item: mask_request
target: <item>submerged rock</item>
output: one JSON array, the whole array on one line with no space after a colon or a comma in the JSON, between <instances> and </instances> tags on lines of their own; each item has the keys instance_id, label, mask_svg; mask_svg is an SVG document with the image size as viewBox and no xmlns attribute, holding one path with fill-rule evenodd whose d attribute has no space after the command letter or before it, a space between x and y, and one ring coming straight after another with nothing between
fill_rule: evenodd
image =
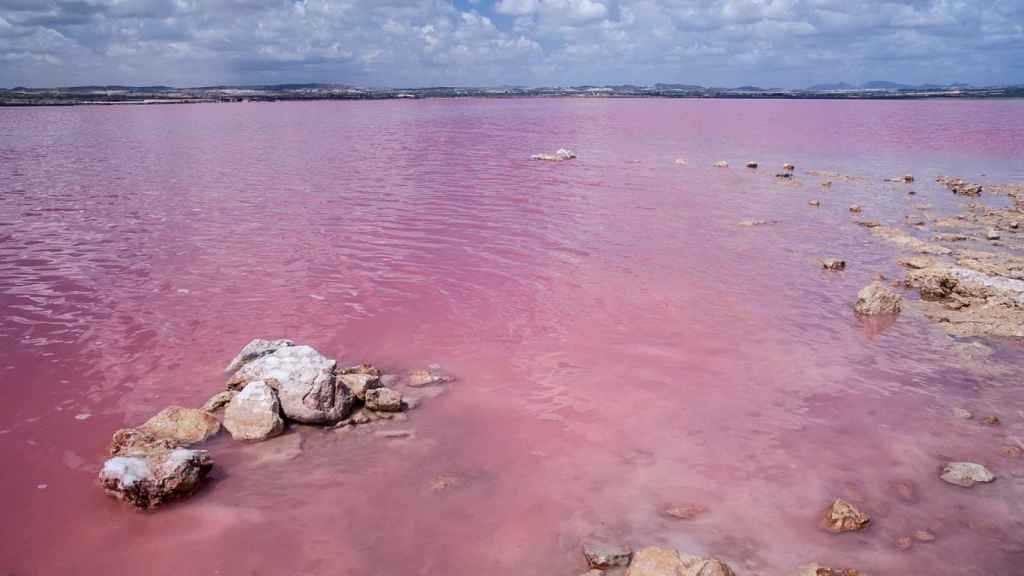
<instances>
[{"instance_id":1,"label":"submerged rock","mask_svg":"<svg viewBox=\"0 0 1024 576\"><path fill-rule=\"evenodd\" d=\"M753 169L757 169L759 165L758 162L754 161L749 161L744 165L748 168Z\"/></svg>"},{"instance_id":2,"label":"submerged rock","mask_svg":"<svg viewBox=\"0 0 1024 576\"><path fill-rule=\"evenodd\" d=\"M178 448L171 450L155 450L114 457L106 461L99 474L100 481L108 494L144 509L156 507L168 501L189 496L199 488L214 464L207 451Z\"/></svg>"},{"instance_id":3,"label":"submerged rock","mask_svg":"<svg viewBox=\"0 0 1024 576\"><path fill-rule=\"evenodd\" d=\"M978 184L971 184L959 178L953 178L942 176L936 177L936 182L945 186L955 194L967 196L979 196L983 190L982 186Z\"/></svg>"},{"instance_id":4,"label":"submerged rock","mask_svg":"<svg viewBox=\"0 0 1024 576\"><path fill-rule=\"evenodd\" d=\"M849 569L836 569L825 567L815 563L802 568L793 576L861 576L857 570Z\"/></svg>"},{"instance_id":5,"label":"submerged rock","mask_svg":"<svg viewBox=\"0 0 1024 576\"><path fill-rule=\"evenodd\" d=\"M838 533L863 530L870 522L870 517L856 508L847 501L840 499L836 499L826 510L824 515L823 522L824 527L833 533Z\"/></svg>"},{"instance_id":6,"label":"submerged rock","mask_svg":"<svg viewBox=\"0 0 1024 576\"><path fill-rule=\"evenodd\" d=\"M632 549L627 546L617 545L600 542L588 542L583 545L583 553L588 563L592 568L605 569L621 566L628 566L633 555Z\"/></svg>"},{"instance_id":7,"label":"submerged rock","mask_svg":"<svg viewBox=\"0 0 1024 576\"><path fill-rule=\"evenodd\" d=\"M151 418L139 428L151 432L159 437L168 439L181 444L193 444L205 441L218 433L221 425L217 418L205 411L199 409L171 406L166 408Z\"/></svg>"},{"instance_id":8,"label":"submerged rock","mask_svg":"<svg viewBox=\"0 0 1024 576\"><path fill-rule=\"evenodd\" d=\"M235 440L265 440L278 435L284 431L284 422L280 415L280 404L275 391L263 381L255 381L246 385L244 389L233 398L226 408L224 416L224 425Z\"/></svg>"},{"instance_id":9,"label":"submerged rock","mask_svg":"<svg viewBox=\"0 0 1024 576\"><path fill-rule=\"evenodd\" d=\"M366 392L365 399L365 404L368 409L380 412L397 412L401 411L402 403L402 396L399 392L386 388L374 388Z\"/></svg>"},{"instance_id":10,"label":"submerged rock","mask_svg":"<svg viewBox=\"0 0 1024 576\"><path fill-rule=\"evenodd\" d=\"M578 158L577 155L574 151L567 149L561 148L553 154L535 154L530 157L534 160L551 161L564 161Z\"/></svg>"},{"instance_id":11,"label":"submerged rock","mask_svg":"<svg viewBox=\"0 0 1024 576\"><path fill-rule=\"evenodd\" d=\"M849 207L849 211L852 213L861 213L862 211L862 207L858 205L854 204Z\"/></svg>"},{"instance_id":12,"label":"submerged rock","mask_svg":"<svg viewBox=\"0 0 1024 576\"><path fill-rule=\"evenodd\" d=\"M229 389L240 389L250 382L263 381L277 392L282 411L287 418L301 423L312 424L331 424L343 419L351 412L354 398L347 386L335 379L336 362L322 355L312 347L305 345L285 347L246 363L235 374L228 383Z\"/></svg>"},{"instance_id":13,"label":"submerged rock","mask_svg":"<svg viewBox=\"0 0 1024 576\"><path fill-rule=\"evenodd\" d=\"M229 364L225 369L225 372L232 373L246 363L259 357L273 352L283 347L293 346L295 344L291 340L283 339L276 339L272 340L262 339L254 339L247 344Z\"/></svg>"},{"instance_id":14,"label":"submerged rock","mask_svg":"<svg viewBox=\"0 0 1024 576\"><path fill-rule=\"evenodd\" d=\"M441 373L435 369L427 368L429 369L420 369L411 371L408 375L406 381L409 386L414 388L439 385L445 384L451 382L451 377Z\"/></svg>"},{"instance_id":15,"label":"submerged rock","mask_svg":"<svg viewBox=\"0 0 1024 576\"><path fill-rule=\"evenodd\" d=\"M720 168L724 168L729 166L728 162L723 160L719 160L714 163L713 166L716 167Z\"/></svg>"},{"instance_id":16,"label":"submerged rock","mask_svg":"<svg viewBox=\"0 0 1024 576\"><path fill-rule=\"evenodd\" d=\"M886 314L898 314L902 308L902 297L894 292L879 281L875 282L861 289L858 294L858 299L854 310L859 314L867 316Z\"/></svg>"},{"instance_id":17,"label":"submerged rock","mask_svg":"<svg viewBox=\"0 0 1024 576\"><path fill-rule=\"evenodd\" d=\"M707 507L697 504L680 504L667 507L662 509L662 514L670 518L687 521L693 520L707 512Z\"/></svg>"},{"instance_id":18,"label":"submerged rock","mask_svg":"<svg viewBox=\"0 0 1024 576\"><path fill-rule=\"evenodd\" d=\"M952 462L946 464L943 468L940 478L947 483L969 488L978 483L990 483L996 479L995 475L983 465L969 462Z\"/></svg>"},{"instance_id":19,"label":"submerged rock","mask_svg":"<svg viewBox=\"0 0 1024 576\"><path fill-rule=\"evenodd\" d=\"M654 547L647 547L635 553L625 576L736 576L727 564L714 557L699 557L685 554L673 549Z\"/></svg>"},{"instance_id":20,"label":"submerged rock","mask_svg":"<svg viewBox=\"0 0 1024 576\"><path fill-rule=\"evenodd\" d=\"M846 261L839 259L829 258L821 261L822 267L827 270L834 271L843 271L846 267Z\"/></svg>"},{"instance_id":21,"label":"submerged rock","mask_svg":"<svg viewBox=\"0 0 1024 576\"><path fill-rule=\"evenodd\" d=\"M792 172L781 172L775 174L776 178L783 179L791 179L793 176Z\"/></svg>"}]
</instances>

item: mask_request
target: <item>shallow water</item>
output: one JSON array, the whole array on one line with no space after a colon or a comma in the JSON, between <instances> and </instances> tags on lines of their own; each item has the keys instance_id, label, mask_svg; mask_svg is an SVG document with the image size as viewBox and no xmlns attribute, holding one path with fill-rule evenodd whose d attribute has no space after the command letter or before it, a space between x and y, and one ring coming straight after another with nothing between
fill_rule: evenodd
<instances>
[{"instance_id":1,"label":"shallow water","mask_svg":"<svg viewBox=\"0 0 1024 576\"><path fill-rule=\"evenodd\" d=\"M991 351L951 339L910 309L891 325L859 322L849 304L878 271L900 278L893 250L853 223L848 204L864 205L863 217L899 225L905 214L953 214L967 202L932 183L938 173L995 181L1024 180L1024 101L851 102L539 99L299 103L0 109L0 367L6 394L0 409L1 490L7 500L0 532L0 571L12 574L461 574L570 575L584 571L580 540L597 533L632 545L663 544L723 557L741 574L777 575L811 561L877 574L1011 574L1024 558L1024 460L1000 453L1024 437L1022 347L989 341ZM221 437L210 446L218 465L212 482L191 501L142 514L102 494L94 479L113 429L139 423L168 404L197 406L224 385L223 367L249 338L293 337L347 363L369 361L396 371L439 362L459 379L446 394L427 400L402 423L382 426L416 431L408 440L297 427L267 444L241 446ZM854 502L875 520L864 533L833 535L818 529L821 511L836 496ZM982 461L1000 478L967 491L937 480L946 459ZM661 507L697 503L709 512L690 522L665 519ZM866 176L822 190L809 168ZM529 161L530 154L573 147L580 159L562 164ZM938 540L900 551L895 541L924 528ZM779 183L772 175L784 161L797 163L797 183ZM825 273L815 259L834 256L848 260L845 273ZM974 422L952 418L954 405L977 412ZM745 218L779 221L756 229L736 226ZM881 182L906 172L918 177L914 185ZM980 424L985 414L999 414L999 428ZM748 158L762 162L757 172L741 167Z\"/></svg>"}]
</instances>

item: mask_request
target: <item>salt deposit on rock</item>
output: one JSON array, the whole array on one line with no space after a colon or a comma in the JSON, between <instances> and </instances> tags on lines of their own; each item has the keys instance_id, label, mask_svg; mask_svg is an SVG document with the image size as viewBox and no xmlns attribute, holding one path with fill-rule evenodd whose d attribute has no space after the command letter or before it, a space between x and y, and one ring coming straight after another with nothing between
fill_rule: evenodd
<instances>
[{"instance_id":1,"label":"salt deposit on rock","mask_svg":"<svg viewBox=\"0 0 1024 576\"><path fill-rule=\"evenodd\" d=\"M577 154L571 150L561 148L553 154L533 154L530 159L546 161L564 161L577 158Z\"/></svg>"},{"instance_id":2,"label":"salt deposit on rock","mask_svg":"<svg viewBox=\"0 0 1024 576\"><path fill-rule=\"evenodd\" d=\"M996 477L993 473L984 466L980 464L968 462L953 462L945 464L939 477L945 482L959 486L970 488L979 483L989 483L994 481Z\"/></svg>"},{"instance_id":3,"label":"salt deposit on rock","mask_svg":"<svg viewBox=\"0 0 1024 576\"><path fill-rule=\"evenodd\" d=\"M263 339L254 339L247 344L229 364L224 371L230 373L235 371L246 363L259 357L273 352L280 348L295 345L291 340L283 339L275 339L271 340Z\"/></svg>"},{"instance_id":4,"label":"salt deposit on rock","mask_svg":"<svg viewBox=\"0 0 1024 576\"><path fill-rule=\"evenodd\" d=\"M232 399L225 410L224 417L224 425L235 440L265 440L278 435L284 431L284 422L280 415L280 405L275 391L263 381L250 382Z\"/></svg>"},{"instance_id":5,"label":"salt deposit on rock","mask_svg":"<svg viewBox=\"0 0 1024 576\"><path fill-rule=\"evenodd\" d=\"M153 508L170 500L186 497L199 488L214 464L206 451L181 448L170 450L154 450L115 457L106 461L99 474L100 481L107 493L141 508Z\"/></svg>"}]
</instances>

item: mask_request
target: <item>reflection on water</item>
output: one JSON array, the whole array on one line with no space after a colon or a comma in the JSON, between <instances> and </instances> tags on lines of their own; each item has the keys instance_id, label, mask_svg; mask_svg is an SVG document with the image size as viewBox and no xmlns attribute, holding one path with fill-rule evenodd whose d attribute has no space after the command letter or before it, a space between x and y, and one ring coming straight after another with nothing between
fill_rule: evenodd
<instances>
[{"instance_id":1,"label":"reflection on water","mask_svg":"<svg viewBox=\"0 0 1024 576\"><path fill-rule=\"evenodd\" d=\"M849 204L864 205L864 217L897 225L927 203L932 214L952 213L964 202L931 182L938 173L1011 180L1024 178L1024 107L1018 102L771 102L631 100L485 100L0 110L0 367L8 393L0 408L0 444L9 464L0 484L8 498L7 519L0 527L0 565L16 574L289 574L574 574L582 571L581 538L600 533L633 545L664 544L724 557L742 574L776 575L813 560L872 573L989 574L1014 570L1024 549L1024 461L1001 452L1024 435L1019 347L996 343L978 359L976 344L953 341L910 311L889 327L858 323L850 307L857 291L879 271L898 278L891 252L850 220ZM294 338L347 362L370 361L395 370L439 362L460 378L448 393L425 402L406 424L416 436L398 441L301 427L265 445L241 446L221 437L211 447L219 466L210 487L186 504L143 515L103 496L93 479L110 433L174 403L197 406L224 384L221 369L244 343L255 336ZM868 532L835 536L818 529L819 513L836 496L853 501L875 519ZM994 484L963 491L937 481L938 465L950 458L986 462L1000 478ZM1002 417L998 429L951 417L954 405ZM810 168L868 176L822 189ZM527 158L565 146L580 152L576 161L550 164ZM708 509L692 521L667 517L663 508L688 503ZM906 173L917 175L914 197L881 179ZM924 529L938 538L900 551L896 541ZM783 162L797 163L797 182L780 184L772 175ZM841 274L820 271L819 257L842 257L849 265ZM736 226L744 218L779 222L750 229ZM740 168L747 158L762 162L758 171ZM724 157L733 168L710 168Z\"/></svg>"}]
</instances>

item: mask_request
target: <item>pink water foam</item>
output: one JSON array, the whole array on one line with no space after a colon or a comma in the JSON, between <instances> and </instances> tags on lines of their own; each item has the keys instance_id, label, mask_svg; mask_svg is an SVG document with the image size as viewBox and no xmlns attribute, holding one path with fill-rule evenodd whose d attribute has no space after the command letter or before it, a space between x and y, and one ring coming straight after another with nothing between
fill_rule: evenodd
<instances>
[{"instance_id":1,"label":"pink water foam","mask_svg":"<svg viewBox=\"0 0 1024 576\"><path fill-rule=\"evenodd\" d=\"M724 557L742 574L776 575L813 560L879 574L1012 574L1024 553L1024 464L999 452L1023 433L1020 348L1003 343L982 366L963 364L961 346L912 312L883 327L860 324L849 305L877 272L898 276L893 253L852 222L848 204L865 205L865 217L895 223L929 203L934 213L954 213L962 202L930 181L940 173L1008 180L1024 178L1024 102L850 102L845 101L539 100L296 103L0 110L0 368L6 392L0 411L5 517L0 526L0 568L15 574L576 574L584 569L580 540L599 533L632 545L663 544ZM300 427L265 445L241 446L221 437L210 446L218 464L213 482L192 500L144 514L104 496L94 480L112 430L140 422L168 404L198 405L223 386L222 368L243 344L257 336L294 338L346 362L370 361L395 371L438 362L460 379L446 395L425 401L402 427L416 430L413 439L391 440ZM817 528L820 511L836 496L854 501L876 520L865 533L834 536ZM941 483L936 470L946 458L986 462L1000 477L994 484L966 490ZM871 178L822 190L805 169L836 170ZM692 523L665 519L658 510L675 503L699 503L710 510ZM998 430L951 418L953 405L1003 417ZM564 147L580 153L571 163L538 163L528 156ZM896 540L925 528L937 541L900 551ZM780 184L772 175L784 161L798 164L799 185ZM843 274L821 272L818 257L846 258ZM916 196L881 179L914 173ZM779 220L761 228L737 227L745 219ZM740 167L748 158L762 162L758 172Z\"/></svg>"}]
</instances>

